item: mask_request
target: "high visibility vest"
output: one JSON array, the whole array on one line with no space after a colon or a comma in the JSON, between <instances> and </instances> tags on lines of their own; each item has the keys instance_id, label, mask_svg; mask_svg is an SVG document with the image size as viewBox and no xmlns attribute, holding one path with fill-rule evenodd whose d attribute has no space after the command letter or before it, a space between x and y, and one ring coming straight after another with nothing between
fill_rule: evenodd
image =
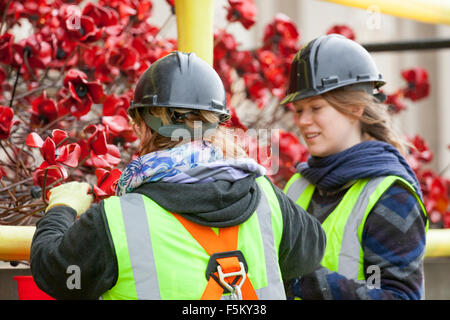
<instances>
[{"instance_id":1,"label":"high visibility vest","mask_svg":"<svg viewBox=\"0 0 450 320\"><path fill-rule=\"evenodd\" d=\"M120 197L114 196L104 200L104 208L108 226L114 246L118 267L118 278L116 284L108 291L102 295L102 299L188 300L196 300L201 298L209 281L205 275L210 256L201 245L182 224L175 214L170 213L148 197L133 192ZM286 299L278 259L279 245L282 237L283 221L277 197L270 182L264 176L256 179L261 191L261 200L254 214L238 227L237 249L242 252L248 267L246 274L254 289L258 299ZM222 228L210 228L215 234L220 234ZM229 298L230 294L226 294L222 298Z\"/></svg>"},{"instance_id":2,"label":"high visibility vest","mask_svg":"<svg viewBox=\"0 0 450 320\"><path fill-rule=\"evenodd\" d=\"M329 215L322 224L327 237L327 243L325 252L321 265L350 279L359 280L365 280L364 260L364 254L361 243L365 222L370 212L386 190L395 182L400 182L415 196L421 207L425 216L427 212L422 202L409 182L402 178L395 176L386 176L375 178L359 179L348 190L338 205ZM307 179L301 177L300 172L293 175L284 188L284 192L301 207L307 210L316 186L310 183ZM428 220L426 226L426 231L428 228Z\"/></svg>"}]
</instances>

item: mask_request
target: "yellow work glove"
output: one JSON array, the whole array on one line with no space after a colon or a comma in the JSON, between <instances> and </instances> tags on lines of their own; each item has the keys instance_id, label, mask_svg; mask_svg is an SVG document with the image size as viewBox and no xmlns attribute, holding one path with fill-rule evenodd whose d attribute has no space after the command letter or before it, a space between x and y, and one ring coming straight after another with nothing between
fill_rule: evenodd
<instances>
[{"instance_id":1,"label":"yellow work glove","mask_svg":"<svg viewBox=\"0 0 450 320\"><path fill-rule=\"evenodd\" d=\"M77 216L79 216L87 210L90 206L93 200L93 195L88 193L91 187L88 183L82 182L69 182L56 187L51 189L49 197L48 205L46 209L46 213L50 209L54 207L59 205L68 206L72 208L77 212Z\"/></svg>"}]
</instances>

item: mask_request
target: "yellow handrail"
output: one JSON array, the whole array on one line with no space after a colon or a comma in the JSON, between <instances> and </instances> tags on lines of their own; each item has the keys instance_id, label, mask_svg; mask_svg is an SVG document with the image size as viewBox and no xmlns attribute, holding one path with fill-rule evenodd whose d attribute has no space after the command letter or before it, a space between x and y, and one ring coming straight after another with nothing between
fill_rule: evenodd
<instances>
[{"instance_id":1,"label":"yellow handrail","mask_svg":"<svg viewBox=\"0 0 450 320\"><path fill-rule=\"evenodd\" d=\"M450 24L450 1L446 0L365 0L321 0L347 6L355 7L381 13L428 23L441 24Z\"/></svg>"},{"instance_id":2,"label":"yellow handrail","mask_svg":"<svg viewBox=\"0 0 450 320\"><path fill-rule=\"evenodd\" d=\"M0 226L0 260L5 261L14 261L29 260L30 248L32 240L35 230L35 226ZM427 234L426 241L426 248L425 257L427 258L442 257L450 257L450 229L430 229Z\"/></svg>"},{"instance_id":3,"label":"yellow handrail","mask_svg":"<svg viewBox=\"0 0 450 320\"><path fill-rule=\"evenodd\" d=\"M36 229L34 226L0 226L0 260L7 261L12 261L29 260L30 250L32 239Z\"/></svg>"},{"instance_id":4,"label":"yellow handrail","mask_svg":"<svg viewBox=\"0 0 450 320\"><path fill-rule=\"evenodd\" d=\"M431 229L427 231L426 242L426 248L425 257L450 257L450 229Z\"/></svg>"}]
</instances>

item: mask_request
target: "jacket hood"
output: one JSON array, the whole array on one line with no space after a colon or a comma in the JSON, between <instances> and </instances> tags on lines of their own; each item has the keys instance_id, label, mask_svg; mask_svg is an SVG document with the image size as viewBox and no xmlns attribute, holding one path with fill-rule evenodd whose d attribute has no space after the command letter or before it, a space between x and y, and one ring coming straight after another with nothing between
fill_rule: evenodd
<instances>
[{"instance_id":1,"label":"jacket hood","mask_svg":"<svg viewBox=\"0 0 450 320\"><path fill-rule=\"evenodd\" d=\"M258 206L261 194L256 182L256 175L250 174L249 176L232 182L223 180L219 180L208 183L198 183L194 184L184 183L174 183L162 182L146 183L134 190L134 192L148 196L166 210L179 214L193 222L211 227L227 227L243 223L252 215Z\"/></svg>"}]
</instances>

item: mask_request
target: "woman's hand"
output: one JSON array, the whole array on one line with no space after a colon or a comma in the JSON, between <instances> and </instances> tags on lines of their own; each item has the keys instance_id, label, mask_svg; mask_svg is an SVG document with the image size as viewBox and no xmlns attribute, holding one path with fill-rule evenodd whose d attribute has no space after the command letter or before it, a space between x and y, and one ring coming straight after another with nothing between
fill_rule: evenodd
<instances>
[{"instance_id":1,"label":"woman's hand","mask_svg":"<svg viewBox=\"0 0 450 320\"><path fill-rule=\"evenodd\" d=\"M66 183L51 189L50 192L48 205L46 209L46 213L50 209L56 206L62 205L63 206L68 206L74 209L77 213L77 217L78 217L87 210L90 206L93 200L93 195L88 193L92 187L88 183L82 182L76 182L72 182Z\"/></svg>"}]
</instances>

